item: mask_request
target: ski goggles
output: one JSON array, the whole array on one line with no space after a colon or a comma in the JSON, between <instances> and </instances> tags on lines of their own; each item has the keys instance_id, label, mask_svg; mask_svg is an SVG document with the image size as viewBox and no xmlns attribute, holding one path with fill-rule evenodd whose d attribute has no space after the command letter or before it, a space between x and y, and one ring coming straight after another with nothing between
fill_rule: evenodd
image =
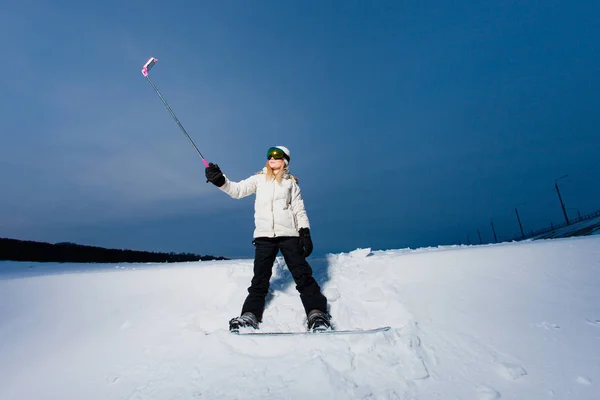
<instances>
[{"instance_id":1,"label":"ski goggles","mask_svg":"<svg viewBox=\"0 0 600 400\"><path fill-rule=\"evenodd\" d=\"M267 152L267 159L271 159L272 158L277 160L282 159L288 159L287 155L280 149L278 148L270 148Z\"/></svg>"}]
</instances>

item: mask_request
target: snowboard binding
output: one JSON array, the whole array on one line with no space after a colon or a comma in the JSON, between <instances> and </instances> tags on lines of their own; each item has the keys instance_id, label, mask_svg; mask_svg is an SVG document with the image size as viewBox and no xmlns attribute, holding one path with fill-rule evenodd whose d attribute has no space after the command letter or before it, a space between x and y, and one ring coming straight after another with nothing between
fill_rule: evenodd
<instances>
[{"instance_id":1,"label":"snowboard binding","mask_svg":"<svg viewBox=\"0 0 600 400\"><path fill-rule=\"evenodd\" d=\"M239 333L240 328L246 328L248 327L257 330L259 327L259 323L255 315L251 312L247 312L238 317L232 318L229 322L229 331L235 333Z\"/></svg>"}]
</instances>

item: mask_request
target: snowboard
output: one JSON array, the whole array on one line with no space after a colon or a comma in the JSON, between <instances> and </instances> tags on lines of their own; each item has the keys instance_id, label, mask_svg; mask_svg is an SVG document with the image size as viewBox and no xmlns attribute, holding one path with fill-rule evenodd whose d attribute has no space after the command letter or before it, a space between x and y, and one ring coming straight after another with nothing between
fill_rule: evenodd
<instances>
[{"instance_id":1,"label":"snowboard","mask_svg":"<svg viewBox=\"0 0 600 400\"><path fill-rule=\"evenodd\" d=\"M329 335L351 335L370 334L387 331L392 328L389 326L380 327L369 329L361 329L339 330L328 330L320 332L305 331L287 332L266 332L258 331L236 332L231 332L231 333L242 336L250 335L255 336L287 336L312 335L316 336Z\"/></svg>"}]
</instances>

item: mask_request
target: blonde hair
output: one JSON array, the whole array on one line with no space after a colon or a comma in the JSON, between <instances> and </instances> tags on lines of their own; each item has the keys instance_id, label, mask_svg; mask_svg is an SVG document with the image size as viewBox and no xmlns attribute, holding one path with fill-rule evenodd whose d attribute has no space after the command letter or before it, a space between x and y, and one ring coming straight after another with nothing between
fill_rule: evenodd
<instances>
[{"instance_id":1,"label":"blonde hair","mask_svg":"<svg viewBox=\"0 0 600 400\"><path fill-rule=\"evenodd\" d=\"M275 174L273 170L270 166L268 160L266 163L266 176L267 180L269 180L273 178L279 183L281 183L281 181L285 175L289 175L289 167L284 161L283 166L280 170L279 173Z\"/></svg>"}]
</instances>

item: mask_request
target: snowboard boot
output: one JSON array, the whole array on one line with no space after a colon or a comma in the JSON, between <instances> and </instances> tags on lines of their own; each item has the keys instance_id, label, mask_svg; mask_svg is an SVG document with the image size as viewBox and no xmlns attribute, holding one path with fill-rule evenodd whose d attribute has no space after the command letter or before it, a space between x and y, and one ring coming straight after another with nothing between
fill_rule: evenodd
<instances>
[{"instance_id":1,"label":"snowboard boot","mask_svg":"<svg viewBox=\"0 0 600 400\"><path fill-rule=\"evenodd\" d=\"M239 317L233 318L229 321L229 328L230 332L237 333L239 332L240 328L244 328L249 327L254 329L258 329L259 323L255 315L251 312L247 312Z\"/></svg>"},{"instance_id":2,"label":"snowboard boot","mask_svg":"<svg viewBox=\"0 0 600 400\"><path fill-rule=\"evenodd\" d=\"M330 320L331 316L327 313L320 310L315 309L310 311L307 318L308 330L314 332L321 332L326 331L332 329Z\"/></svg>"}]
</instances>

